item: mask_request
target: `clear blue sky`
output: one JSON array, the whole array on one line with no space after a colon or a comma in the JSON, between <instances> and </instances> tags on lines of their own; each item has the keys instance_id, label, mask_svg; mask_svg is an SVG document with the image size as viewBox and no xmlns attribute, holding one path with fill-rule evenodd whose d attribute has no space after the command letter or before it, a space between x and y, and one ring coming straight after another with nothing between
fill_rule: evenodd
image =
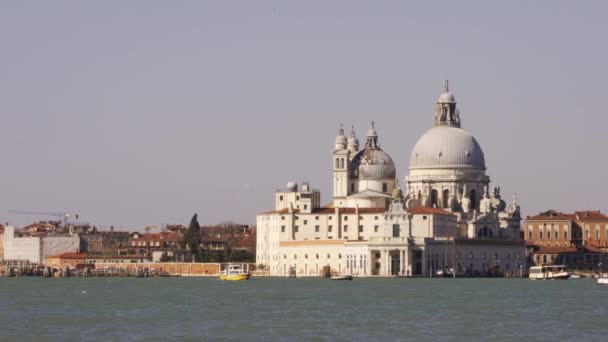
<instances>
[{"instance_id":1,"label":"clear blue sky","mask_svg":"<svg viewBox=\"0 0 608 342\"><path fill-rule=\"evenodd\" d=\"M431 127L434 107L444 79L449 79L459 104L464 128L476 136L485 153L489 174L507 200L517 191L525 215L548 209L607 209L605 198L608 157L606 150L608 59L608 4L603 1L416 2L394 1L267 1L129 1L84 2L80 1L0 2L0 124L2 128L0 187L0 220L20 225L38 217L8 215L8 209L78 212L85 221L132 230L169 222L187 222L195 211L203 224L229 220L254 224L256 213L273 208L273 191L291 180L306 180L322 190L324 203L331 197L331 151L340 122L355 126L361 139L371 120L376 121L382 147L394 157L400 182L406 175L410 152L418 138Z\"/></svg>"}]
</instances>

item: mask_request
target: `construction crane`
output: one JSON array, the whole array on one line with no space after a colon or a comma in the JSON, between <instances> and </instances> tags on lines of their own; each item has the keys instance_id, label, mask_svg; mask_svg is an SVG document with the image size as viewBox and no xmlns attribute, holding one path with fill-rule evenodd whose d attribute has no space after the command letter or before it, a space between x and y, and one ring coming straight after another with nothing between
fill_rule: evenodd
<instances>
[{"instance_id":1,"label":"construction crane","mask_svg":"<svg viewBox=\"0 0 608 342\"><path fill-rule=\"evenodd\" d=\"M74 214L61 212L48 212L28 211L10 210L7 212L14 214L30 215L41 216L50 216L57 217L61 218L62 227L65 227L67 223L68 219L72 218L74 219L78 219L79 215L78 214Z\"/></svg>"}]
</instances>

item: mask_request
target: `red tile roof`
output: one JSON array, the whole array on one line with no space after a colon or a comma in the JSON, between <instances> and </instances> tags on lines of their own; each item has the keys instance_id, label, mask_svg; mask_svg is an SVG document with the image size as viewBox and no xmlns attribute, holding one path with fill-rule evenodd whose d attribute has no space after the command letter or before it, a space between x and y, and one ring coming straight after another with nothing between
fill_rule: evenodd
<instances>
[{"instance_id":1,"label":"red tile roof","mask_svg":"<svg viewBox=\"0 0 608 342\"><path fill-rule=\"evenodd\" d=\"M577 251L576 247L572 246L568 247L556 247L542 246L538 246L538 250L535 251L535 253L546 254L551 254L568 253L572 253Z\"/></svg>"},{"instance_id":2,"label":"red tile roof","mask_svg":"<svg viewBox=\"0 0 608 342\"><path fill-rule=\"evenodd\" d=\"M71 259L86 259L88 254L82 253L67 252L65 253L58 254L56 255L49 256L46 258L52 258Z\"/></svg>"},{"instance_id":3,"label":"red tile roof","mask_svg":"<svg viewBox=\"0 0 608 342\"><path fill-rule=\"evenodd\" d=\"M582 221L608 221L608 216L603 214L598 210L596 211L575 211L575 213L577 220Z\"/></svg>"},{"instance_id":4,"label":"red tile roof","mask_svg":"<svg viewBox=\"0 0 608 342\"><path fill-rule=\"evenodd\" d=\"M145 259L145 257L140 255L90 255L86 256L86 259Z\"/></svg>"},{"instance_id":5,"label":"red tile roof","mask_svg":"<svg viewBox=\"0 0 608 342\"><path fill-rule=\"evenodd\" d=\"M527 217L526 220L531 221L537 220L544 221L556 220L579 221L608 221L608 215L603 214L599 210L595 211L575 211L574 214L565 213L554 210L548 210L548 211L539 213L538 215L530 216Z\"/></svg>"},{"instance_id":6,"label":"red tile roof","mask_svg":"<svg viewBox=\"0 0 608 342\"><path fill-rule=\"evenodd\" d=\"M547 210L549 211L542 212L537 215L527 217L526 220L540 220L544 221L553 220L567 220L569 221L574 219L574 216L571 214L566 214L558 211L552 210Z\"/></svg>"}]
</instances>

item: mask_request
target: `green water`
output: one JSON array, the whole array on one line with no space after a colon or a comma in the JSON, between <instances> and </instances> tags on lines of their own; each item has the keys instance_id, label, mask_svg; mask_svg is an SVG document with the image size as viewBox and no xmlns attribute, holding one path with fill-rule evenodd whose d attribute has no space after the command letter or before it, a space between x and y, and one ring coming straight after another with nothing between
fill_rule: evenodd
<instances>
[{"instance_id":1,"label":"green water","mask_svg":"<svg viewBox=\"0 0 608 342\"><path fill-rule=\"evenodd\" d=\"M377 340L498 341L519 339L529 341L608 341L608 286L595 284L594 280L532 281L525 279L356 279L352 281L333 281L325 279L289 279L259 278L241 282L225 282L208 278L0 278L0 340L64 341L69 340L134 341L197 340L327 340L360 341Z\"/></svg>"}]
</instances>

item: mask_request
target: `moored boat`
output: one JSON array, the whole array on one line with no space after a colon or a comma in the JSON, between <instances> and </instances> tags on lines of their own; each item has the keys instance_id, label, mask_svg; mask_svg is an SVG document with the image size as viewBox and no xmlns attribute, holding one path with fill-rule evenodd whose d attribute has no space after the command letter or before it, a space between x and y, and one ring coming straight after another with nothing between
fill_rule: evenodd
<instances>
[{"instance_id":1,"label":"moored boat","mask_svg":"<svg viewBox=\"0 0 608 342\"><path fill-rule=\"evenodd\" d=\"M251 275L249 272L244 271L240 265L230 264L226 266L225 270L220 273L219 279L222 280L237 281L250 279Z\"/></svg>"},{"instance_id":2,"label":"moored boat","mask_svg":"<svg viewBox=\"0 0 608 342\"><path fill-rule=\"evenodd\" d=\"M530 267L529 274L529 279L536 280L545 280L562 279L566 279L570 278L570 274L565 270L565 265L550 265L548 266L536 266Z\"/></svg>"},{"instance_id":3,"label":"moored boat","mask_svg":"<svg viewBox=\"0 0 608 342\"><path fill-rule=\"evenodd\" d=\"M608 285L608 277L601 277L597 279L597 283L600 284L604 284Z\"/></svg>"},{"instance_id":4,"label":"moored boat","mask_svg":"<svg viewBox=\"0 0 608 342\"><path fill-rule=\"evenodd\" d=\"M351 275L332 275L331 278L333 280L353 280L353 276Z\"/></svg>"}]
</instances>

